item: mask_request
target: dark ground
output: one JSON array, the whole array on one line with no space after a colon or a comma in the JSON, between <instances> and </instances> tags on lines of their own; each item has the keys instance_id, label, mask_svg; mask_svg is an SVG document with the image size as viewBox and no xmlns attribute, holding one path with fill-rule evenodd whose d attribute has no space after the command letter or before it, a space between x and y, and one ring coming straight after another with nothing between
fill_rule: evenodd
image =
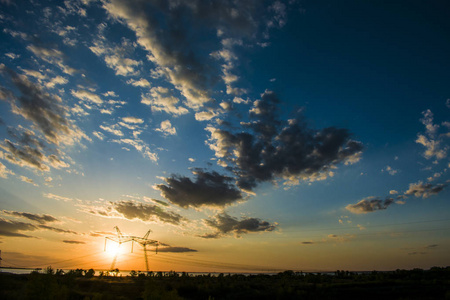
<instances>
[{"instance_id":1,"label":"dark ground","mask_svg":"<svg viewBox=\"0 0 450 300\"><path fill-rule=\"evenodd\" d=\"M65 274L60 270L47 269L44 273L33 272L29 274L22 274L0 273L0 299L167 299L320 299L403 299L450 299L450 267L442 268L435 267L428 270L415 269L411 270L398 270L390 272L370 272L363 274L359 274L346 271L336 271L335 275L319 274L312 274L287 271L273 275L245 275L191 276L185 273L161 272L147 274L134 272L131 276L124 277L106 276L94 276L94 270L73 270Z\"/></svg>"}]
</instances>

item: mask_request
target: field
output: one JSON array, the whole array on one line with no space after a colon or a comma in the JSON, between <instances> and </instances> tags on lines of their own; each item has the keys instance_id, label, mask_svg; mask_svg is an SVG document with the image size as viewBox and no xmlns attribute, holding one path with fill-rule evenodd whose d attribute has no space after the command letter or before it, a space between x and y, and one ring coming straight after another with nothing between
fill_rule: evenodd
<instances>
[{"instance_id":1,"label":"field","mask_svg":"<svg viewBox=\"0 0 450 300\"><path fill-rule=\"evenodd\" d=\"M48 268L42 273L20 274L0 273L0 299L167 299L354 299L450 299L450 267L443 268L435 267L428 270L399 270L388 272L380 272L354 273L346 271L337 271L333 274L316 274L287 271L272 275L248 275L230 274L191 276L186 273L166 272L146 273L132 272L130 276L123 277L111 275L97 274L92 269L88 270L77 269L66 273Z\"/></svg>"}]
</instances>

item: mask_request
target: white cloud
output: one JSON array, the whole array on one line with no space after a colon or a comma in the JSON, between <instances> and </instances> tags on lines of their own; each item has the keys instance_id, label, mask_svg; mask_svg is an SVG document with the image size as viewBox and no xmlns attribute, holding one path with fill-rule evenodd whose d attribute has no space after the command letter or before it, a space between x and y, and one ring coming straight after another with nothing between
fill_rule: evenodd
<instances>
[{"instance_id":1,"label":"white cloud","mask_svg":"<svg viewBox=\"0 0 450 300\"><path fill-rule=\"evenodd\" d=\"M206 111L204 111L195 113L195 119L198 121L208 121L215 117L219 115L220 114L216 111L210 110Z\"/></svg>"},{"instance_id":2,"label":"white cloud","mask_svg":"<svg viewBox=\"0 0 450 300\"><path fill-rule=\"evenodd\" d=\"M20 176L18 177L22 180L21 181L32 184L35 186L39 186L34 182L35 181L25 176Z\"/></svg>"},{"instance_id":3,"label":"white cloud","mask_svg":"<svg viewBox=\"0 0 450 300\"><path fill-rule=\"evenodd\" d=\"M0 177L3 178L8 178L8 175L15 175L13 171L10 170L4 165L0 162ZM1 152L1 156L0 157L3 157L3 152Z\"/></svg>"},{"instance_id":4,"label":"white cloud","mask_svg":"<svg viewBox=\"0 0 450 300\"><path fill-rule=\"evenodd\" d=\"M108 126L102 125L98 126L105 131L109 132L117 136L122 136L124 135L122 131L118 128L121 128L117 124Z\"/></svg>"},{"instance_id":5,"label":"white cloud","mask_svg":"<svg viewBox=\"0 0 450 300\"><path fill-rule=\"evenodd\" d=\"M144 120L136 117L123 117L122 120L127 123L137 124L141 124L144 123Z\"/></svg>"},{"instance_id":6,"label":"white cloud","mask_svg":"<svg viewBox=\"0 0 450 300\"><path fill-rule=\"evenodd\" d=\"M43 196L47 198L52 199L59 201L63 201L65 202L72 201L73 199L66 197L61 196L50 193L44 193Z\"/></svg>"},{"instance_id":7,"label":"white cloud","mask_svg":"<svg viewBox=\"0 0 450 300\"><path fill-rule=\"evenodd\" d=\"M171 91L169 89L162 87L154 87L150 90L150 94L142 95L141 103L151 106L152 111L163 111L167 113L175 115L175 116L187 114L188 110L184 107L178 105L179 99L172 95Z\"/></svg>"},{"instance_id":8,"label":"white cloud","mask_svg":"<svg viewBox=\"0 0 450 300\"><path fill-rule=\"evenodd\" d=\"M96 131L94 131L93 134L95 136L99 139L102 140L104 140L105 137L103 133Z\"/></svg>"},{"instance_id":9,"label":"white cloud","mask_svg":"<svg viewBox=\"0 0 450 300\"><path fill-rule=\"evenodd\" d=\"M138 80L131 79L127 81L127 84L130 84L137 87L141 87L146 88L151 86L150 82L144 78L142 78Z\"/></svg>"},{"instance_id":10,"label":"white cloud","mask_svg":"<svg viewBox=\"0 0 450 300\"><path fill-rule=\"evenodd\" d=\"M66 78L65 78L61 76L57 76L53 78L49 81L49 82L45 84L47 88L54 88L56 84L57 85L63 85L69 82L68 81Z\"/></svg>"},{"instance_id":11,"label":"white cloud","mask_svg":"<svg viewBox=\"0 0 450 300\"><path fill-rule=\"evenodd\" d=\"M71 90L71 94L78 99L88 101L99 105L104 103L103 102L103 101L98 95L91 92L90 91L82 90L74 91L76 90Z\"/></svg>"},{"instance_id":12,"label":"white cloud","mask_svg":"<svg viewBox=\"0 0 450 300\"><path fill-rule=\"evenodd\" d=\"M161 132L165 135L176 135L176 129L174 128L169 120L166 120L162 122L161 121L160 128L155 129L155 131Z\"/></svg>"}]
</instances>

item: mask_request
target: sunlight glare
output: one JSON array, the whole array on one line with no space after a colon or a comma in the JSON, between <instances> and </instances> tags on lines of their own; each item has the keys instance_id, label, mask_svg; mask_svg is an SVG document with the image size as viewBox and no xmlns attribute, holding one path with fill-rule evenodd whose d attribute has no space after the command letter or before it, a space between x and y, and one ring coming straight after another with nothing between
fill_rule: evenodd
<instances>
[{"instance_id":1,"label":"sunlight glare","mask_svg":"<svg viewBox=\"0 0 450 300\"><path fill-rule=\"evenodd\" d=\"M106 245L106 247L105 252L107 256L113 257L120 254L123 254L125 249L124 245L120 245L119 243L111 242Z\"/></svg>"}]
</instances>

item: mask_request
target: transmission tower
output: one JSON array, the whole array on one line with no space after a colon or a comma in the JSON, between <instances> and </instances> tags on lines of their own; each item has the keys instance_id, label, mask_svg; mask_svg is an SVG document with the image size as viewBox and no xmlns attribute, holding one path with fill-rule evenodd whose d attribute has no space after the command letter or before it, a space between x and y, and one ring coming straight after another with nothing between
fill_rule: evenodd
<instances>
[{"instance_id":1,"label":"transmission tower","mask_svg":"<svg viewBox=\"0 0 450 300\"><path fill-rule=\"evenodd\" d=\"M146 269L147 272L149 272L147 248L150 245L155 246L156 254L158 253L158 246L163 245L158 241L150 239L148 237L152 230L148 230L146 234L142 237L131 236L127 235L123 235L119 228L116 226L113 228L116 229L117 236L111 236L105 237L105 246L104 251L106 251L106 247L107 239L117 243L118 243L119 248L122 243L132 242L131 253L133 253L133 247L135 242L139 244L143 247ZM110 270L114 269L115 264L117 260L117 258L119 251L117 251L113 259Z\"/></svg>"}]
</instances>

